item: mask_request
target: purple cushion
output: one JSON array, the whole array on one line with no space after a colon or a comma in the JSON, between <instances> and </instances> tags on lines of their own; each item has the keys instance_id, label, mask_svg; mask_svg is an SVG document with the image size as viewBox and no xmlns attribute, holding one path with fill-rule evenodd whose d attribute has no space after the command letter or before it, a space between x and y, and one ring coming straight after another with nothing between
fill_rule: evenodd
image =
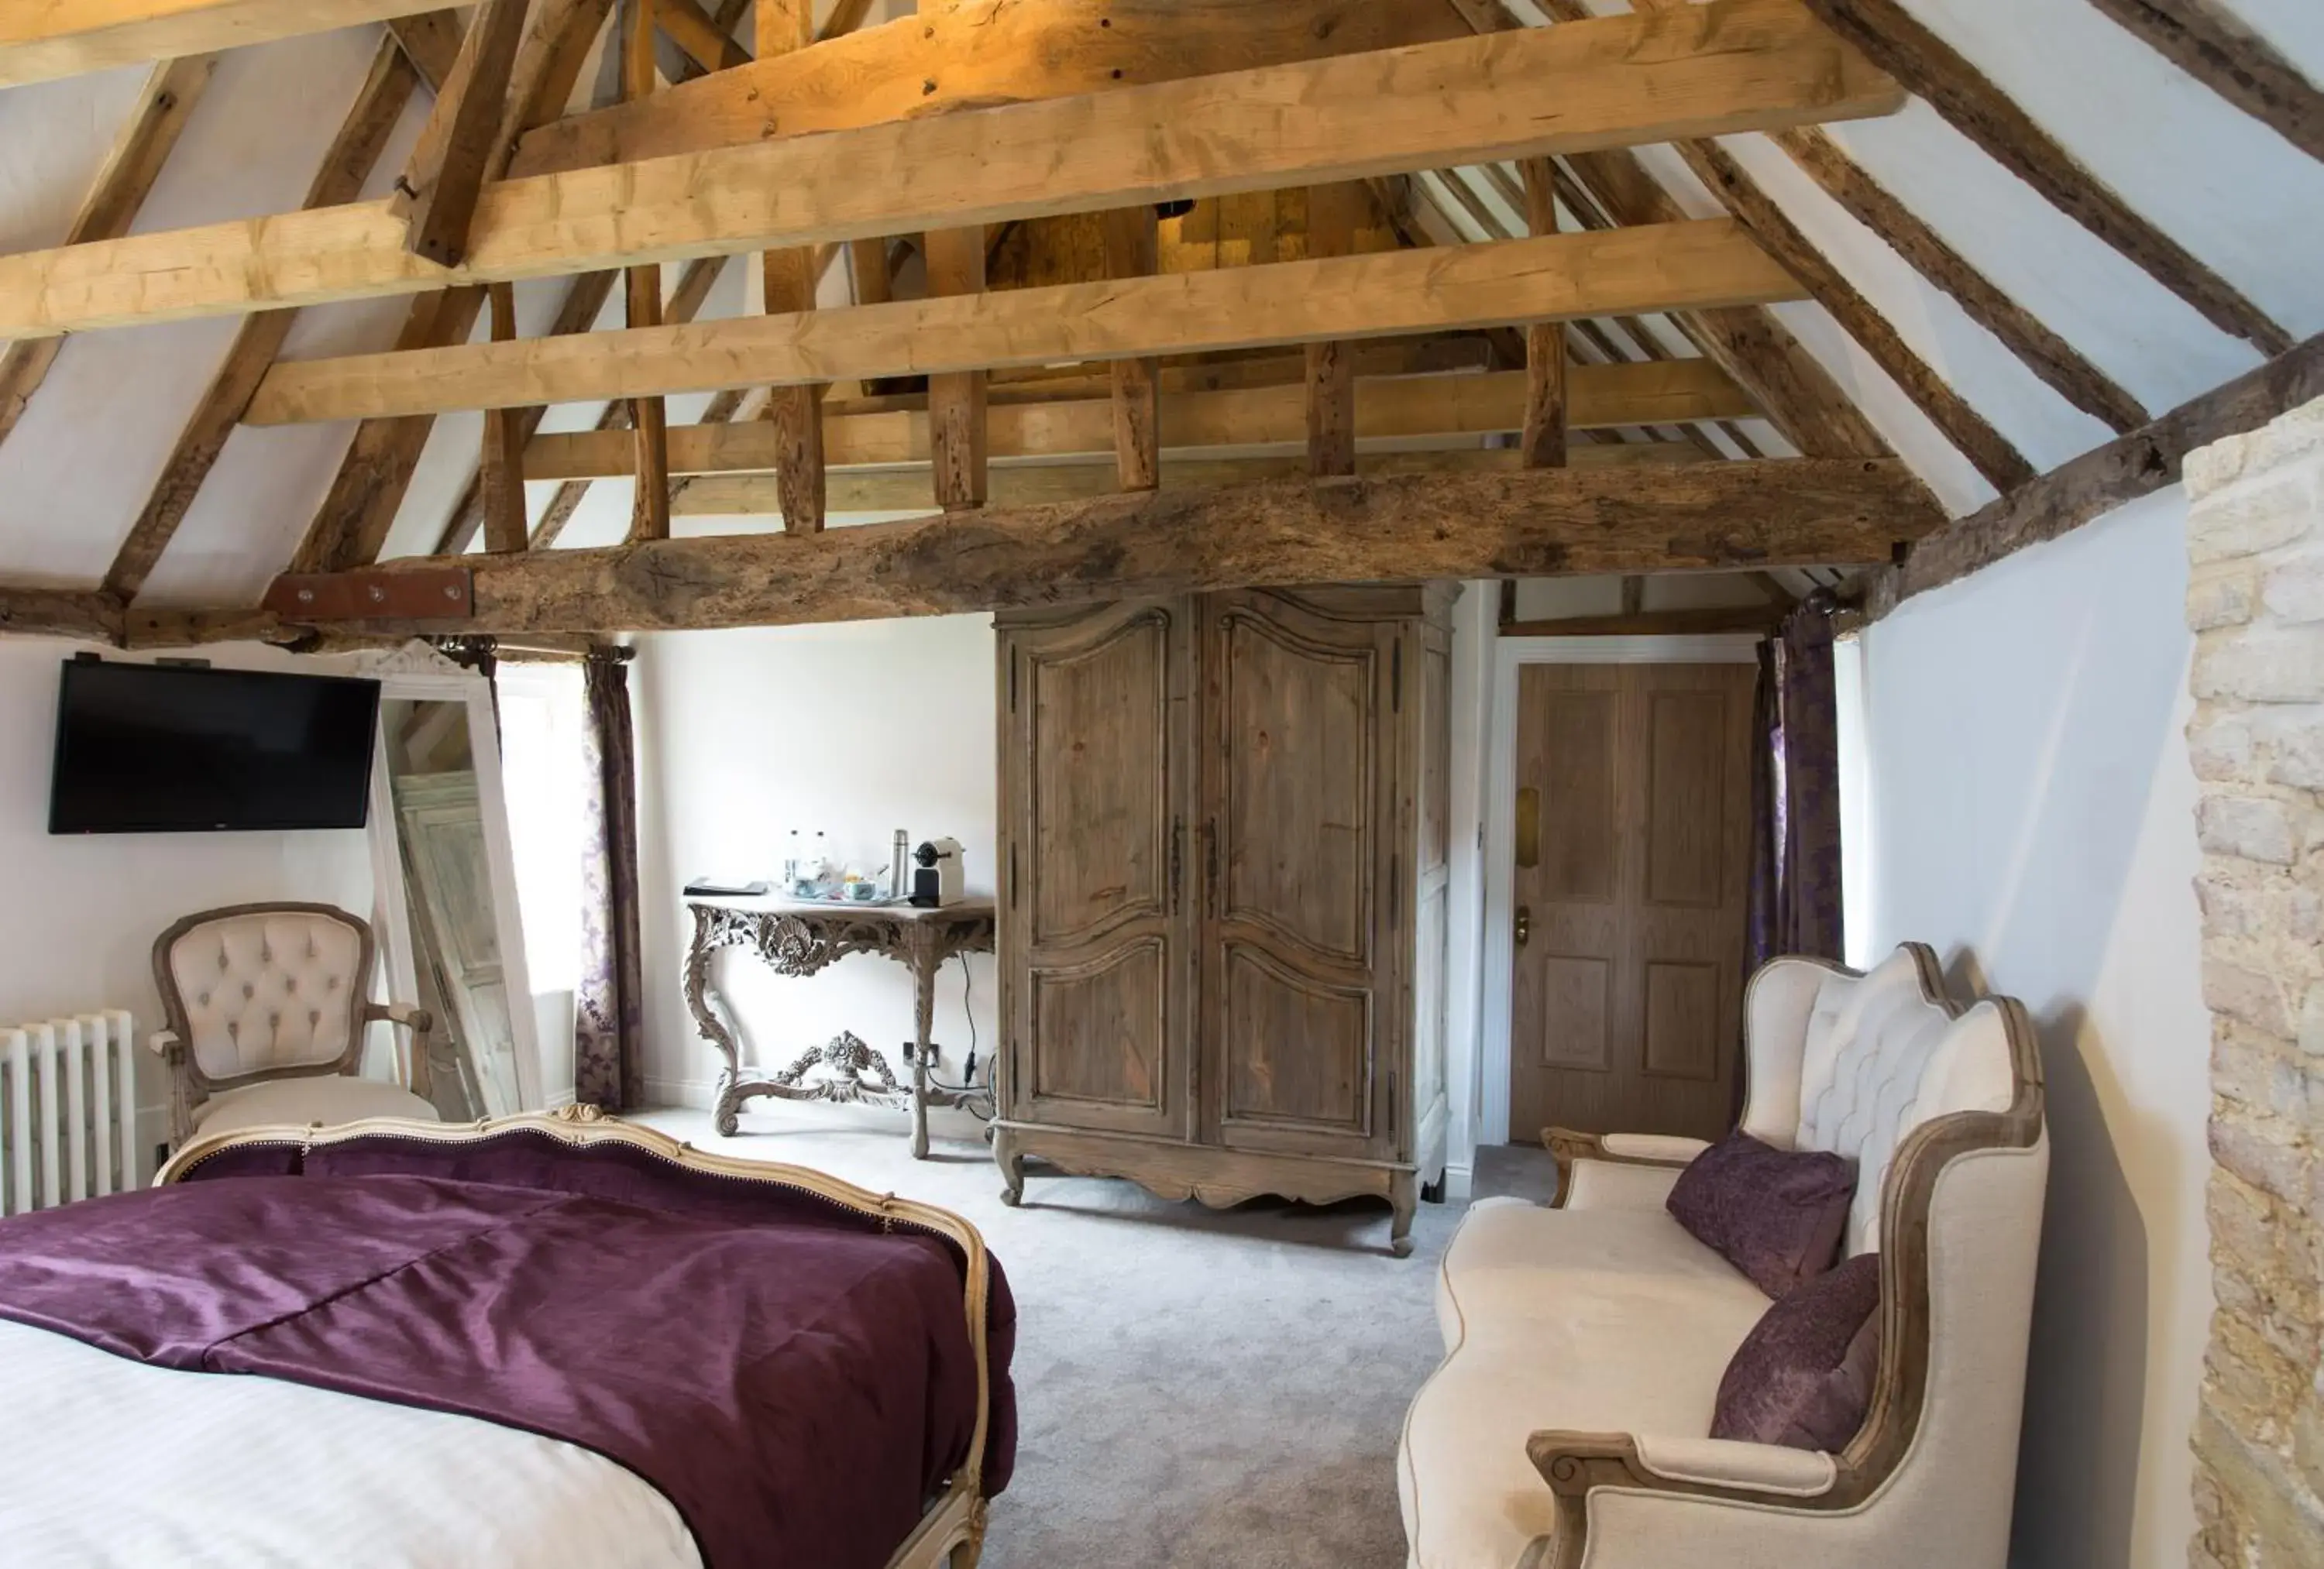
<instances>
[{"instance_id":1,"label":"purple cushion","mask_svg":"<svg viewBox=\"0 0 2324 1569\"><path fill-rule=\"evenodd\" d=\"M1855 1189L1856 1168L1853 1160L1830 1152L1780 1151L1738 1130L1700 1154L1680 1175L1667 1197L1667 1209L1689 1233L1726 1258L1771 1298L1780 1298L1795 1287L1829 1271L1836 1261Z\"/></svg>"},{"instance_id":2,"label":"purple cushion","mask_svg":"<svg viewBox=\"0 0 2324 1569\"><path fill-rule=\"evenodd\" d=\"M1838 1453L1854 1438L1868 1410L1879 1355L1881 1299L1878 1254L1858 1255L1776 1301L1738 1347L1721 1381L1710 1436Z\"/></svg>"}]
</instances>

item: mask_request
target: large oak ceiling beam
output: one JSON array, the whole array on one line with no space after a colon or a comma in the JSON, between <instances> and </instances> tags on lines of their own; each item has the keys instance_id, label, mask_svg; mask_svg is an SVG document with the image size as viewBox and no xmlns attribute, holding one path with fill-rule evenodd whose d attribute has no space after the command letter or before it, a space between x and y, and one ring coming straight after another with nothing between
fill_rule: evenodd
<instances>
[{"instance_id":1,"label":"large oak ceiling beam","mask_svg":"<svg viewBox=\"0 0 2324 1569\"><path fill-rule=\"evenodd\" d=\"M1894 0L1805 0L1838 32L1868 53L1964 134L2055 206L2185 301L2223 332L2246 339L2269 354L2280 353L2292 344L2288 334L2218 273L2135 210L2121 196L2101 181L1962 56Z\"/></svg>"},{"instance_id":2,"label":"large oak ceiling beam","mask_svg":"<svg viewBox=\"0 0 2324 1569\"><path fill-rule=\"evenodd\" d=\"M1521 430L1528 408L1528 373L1514 372L1359 380L1353 435L1358 440L1474 436ZM1751 404L1729 379L1706 360L1573 366L1569 379L1569 420L1576 427L1652 427L1750 415ZM1163 395L1159 401L1158 445L1174 450L1295 443L1306 439L1303 389L1293 385ZM1093 456L1115 450L1116 408L1110 399L1090 399L1038 404L995 405L988 412L992 458ZM823 450L835 466L925 462L932 455L928 417L925 412L825 413ZM781 445L767 421L673 427L669 435L672 473L775 470ZM618 431L535 436L526 450L526 477L533 481L610 476L632 473L632 454Z\"/></svg>"},{"instance_id":3,"label":"large oak ceiling beam","mask_svg":"<svg viewBox=\"0 0 2324 1569\"><path fill-rule=\"evenodd\" d=\"M442 269L408 253L392 203L371 203L0 258L0 335L16 336L381 295L713 254L983 224L1177 197L1259 190L1434 167L1892 113L1902 95L1788 0L1718 0L1681 11L1520 31L1082 96L979 110L503 183L483 193L462 268Z\"/></svg>"},{"instance_id":4,"label":"large oak ceiling beam","mask_svg":"<svg viewBox=\"0 0 2324 1569\"><path fill-rule=\"evenodd\" d=\"M124 612L119 600L97 592L0 586L0 634L50 636L118 645L124 638Z\"/></svg>"},{"instance_id":5,"label":"large oak ceiling beam","mask_svg":"<svg viewBox=\"0 0 2324 1569\"><path fill-rule=\"evenodd\" d=\"M922 520L788 534L683 538L600 549L536 551L519 558L467 557L470 615L412 628L501 633L734 627L973 611L1269 584L1775 566L1877 561L1942 520L1932 499L1899 463L1789 461L1294 481L1203 491L1142 493L1021 509L984 509ZM439 559L374 567L346 579L279 579L267 607L286 619L346 593L406 579L457 592Z\"/></svg>"},{"instance_id":6,"label":"large oak ceiling beam","mask_svg":"<svg viewBox=\"0 0 2324 1569\"><path fill-rule=\"evenodd\" d=\"M0 5L0 87L236 47L434 10L436 6L415 0L49 0L45 4L14 0Z\"/></svg>"},{"instance_id":7,"label":"large oak ceiling beam","mask_svg":"<svg viewBox=\"0 0 2324 1569\"><path fill-rule=\"evenodd\" d=\"M2324 161L2324 94L2301 69L2218 0L2091 0L2097 7L2227 102L2266 124L2311 157Z\"/></svg>"},{"instance_id":8,"label":"large oak ceiling beam","mask_svg":"<svg viewBox=\"0 0 2324 1569\"><path fill-rule=\"evenodd\" d=\"M976 0L927 14L903 17L818 48L774 56L675 88L650 103L596 110L545 125L525 136L511 166L512 177L528 177L892 121L964 107L1060 97L1462 37L1466 32L1437 0Z\"/></svg>"},{"instance_id":9,"label":"large oak ceiling beam","mask_svg":"<svg viewBox=\"0 0 2324 1569\"><path fill-rule=\"evenodd\" d=\"M1969 516L1950 521L1917 542L1901 564L1869 576L1862 597L1867 612L1877 618L1914 594L1947 584L2035 544L2057 537L2141 497L2178 482L2188 453L2233 435L2255 429L2279 416L2324 396L2324 335L2319 335L2242 376L2180 406L2126 436L2082 454Z\"/></svg>"},{"instance_id":10,"label":"large oak ceiling beam","mask_svg":"<svg viewBox=\"0 0 2324 1569\"><path fill-rule=\"evenodd\" d=\"M1731 220L1709 220L1416 252L1399 252L920 300L504 344L480 344L277 365L247 414L251 423L278 424L812 382L1417 333L1498 323L1776 301L1800 298L1800 287Z\"/></svg>"}]
</instances>

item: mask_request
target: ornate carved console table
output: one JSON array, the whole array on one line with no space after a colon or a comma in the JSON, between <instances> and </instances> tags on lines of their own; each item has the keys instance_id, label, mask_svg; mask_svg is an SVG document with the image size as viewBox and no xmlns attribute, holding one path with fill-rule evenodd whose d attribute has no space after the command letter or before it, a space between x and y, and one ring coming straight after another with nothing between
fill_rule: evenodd
<instances>
[{"instance_id":1,"label":"ornate carved console table","mask_svg":"<svg viewBox=\"0 0 2324 1569\"><path fill-rule=\"evenodd\" d=\"M686 997L700 1032L725 1059L714 1123L720 1134L734 1133L740 1107L752 1096L908 1106L914 1158L927 1155L927 1106L964 1107L989 1121L994 1112L990 1089L932 1084L927 1073L936 980L942 965L956 954L993 950L996 916L991 901L969 901L941 908L837 905L765 898L690 902L694 925L686 973ZM848 1032L770 1076L745 1076L735 1035L713 1003L710 974L714 954L729 946L746 948L780 976L807 977L850 955L870 952L903 963L912 973L915 988L915 1046L909 1084L899 1082L882 1056ZM825 1076L809 1077L819 1065Z\"/></svg>"}]
</instances>

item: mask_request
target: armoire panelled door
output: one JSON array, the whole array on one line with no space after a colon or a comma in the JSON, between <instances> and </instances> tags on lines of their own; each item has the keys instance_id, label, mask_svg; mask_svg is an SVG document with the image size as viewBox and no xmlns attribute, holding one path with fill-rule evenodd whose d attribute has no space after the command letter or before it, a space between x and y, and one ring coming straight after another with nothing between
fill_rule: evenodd
<instances>
[{"instance_id":1,"label":"armoire panelled door","mask_svg":"<svg viewBox=\"0 0 2324 1569\"><path fill-rule=\"evenodd\" d=\"M1019 965L1006 990L1005 1035L1012 1049L1006 1114L1066 1127L1180 1137L1188 1130L1189 961L1181 914L1191 803L1190 688L1194 633L1185 602L1122 604L1015 633L1000 673L1006 755L1000 771L1001 806L1010 849L1001 913L1003 942Z\"/></svg>"},{"instance_id":2,"label":"armoire panelled door","mask_svg":"<svg viewBox=\"0 0 2324 1569\"><path fill-rule=\"evenodd\" d=\"M1403 969L1390 951L1398 890L1397 731L1389 721L1402 679L1399 622L1328 618L1282 596L1221 592L1199 601L1202 631L1204 885L1199 950L1206 1139L1231 1149L1386 1159L1395 1154L1397 1006Z\"/></svg>"},{"instance_id":3,"label":"armoire panelled door","mask_svg":"<svg viewBox=\"0 0 2324 1569\"><path fill-rule=\"evenodd\" d=\"M1750 729L1756 669L1748 664L1521 665L1518 693L1510 1063L1510 1137L1530 1142L1545 1124L1588 1132L1664 1133L1716 1139L1730 1124L1739 1047L1745 907L1750 843Z\"/></svg>"}]
</instances>

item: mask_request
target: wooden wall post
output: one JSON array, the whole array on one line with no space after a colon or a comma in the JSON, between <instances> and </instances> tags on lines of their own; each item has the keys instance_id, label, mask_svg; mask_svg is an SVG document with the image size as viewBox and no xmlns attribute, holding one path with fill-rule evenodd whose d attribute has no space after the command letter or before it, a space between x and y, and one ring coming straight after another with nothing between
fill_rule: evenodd
<instances>
[{"instance_id":1,"label":"wooden wall post","mask_svg":"<svg viewBox=\"0 0 2324 1569\"><path fill-rule=\"evenodd\" d=\"M665 402L660 397L633 399L631 413L637 454L634 495L630 538L640 540L669 537L669 482ZM622 69L623 99L631 102L651 96L656 85L654 0L622 0ZM661 270L659 263L625 270L626 323L631 328L658 326L661 318Z\"/></svg>"},{"instance_id":2,"label":"wooden wall post","mask_svg":"<svg viewBox=\"0 0 2324 1569\"><path fill-rule=\"evenodd\" d=\"M480 480L485 549L495 552L521 552L528 547L528 521L523 480L523 453L530 425L522 409L497 408L486 410ZM492 341L512 342L517 336L512 284L496 283L488 286Z\"/></svg>"},{"instance_id":3,"label":"wooden wall post","mask_svg":"<svg viewBox=\"0 0 2324 1569\"><path fill-rule=\"evenodd\" d=\"M766 414L777 434L777 478L784 530L794 533L812 533L823 528L827 507L821 408L825 389L817 385L771 388ZM763 307L770 315L814 310L818 277L813 246L767 252L762 256ZM815 41L811 0L756 0L756 56L762 60L805 47Z\"/></svg>"},{"instance_id":4,"label":"wooden wall post","mask_svg":"<svg viewBox=\"0 0 2324 1569\"><path fill-rule=\"evenodd\" d=\"M1527 467L1562 467L1567 463L1567 358L1564 324L1553 321L1530 323L1526 331L1527 384L1524 423L1519 448ZM1547 159L1529 159L1520 164L1528 230L1536 237L1557 232L1553 169Z\"/></svg>"},{"instance_id":5,"label":"wooden wall post","mask_svg":"<svg viewBox=\"0 0 2324 1569\"><path fill-rule=\"evenodd\" d=\"M1307 433L1310 473L1318 476L1351 474L1355 468L1355 344L1342 340L1306 344ZM1359 216L1370 197L1361 183L1342 182L1309 188L1307 254L1312 258L1352 254Z\"/></svg>"},{"instance_id":6,"label":"wooden wall post","mask_svg":"<svg viewBox=\"0 0 2324 1569\"><path fill-rule=\"evenodd\" d=\"M983 506L988 493L987 466L986 372L981 370L929 376L929 427L936 503L946 511ZM931 232L923 236L928 289L932 297L981 292L984 286L985 243L982 227Z\"/></svg>"},{"instance_id":7,"label":"wooden wall post","mask_svg":"<svg viewBox=\"0 0 2324 1569\"><path fill-rule=\"evenodd\" d=\"M1160 484L1157 360L1148 357L1111 361L1111 391L1117 463L1120 488L1125 491L1152 491ZM1102 216L1107 277L1126 278L1151 275L1157 270L1157 213L1152 205L1110 210Z\"/></svg>"}]
</instances>

